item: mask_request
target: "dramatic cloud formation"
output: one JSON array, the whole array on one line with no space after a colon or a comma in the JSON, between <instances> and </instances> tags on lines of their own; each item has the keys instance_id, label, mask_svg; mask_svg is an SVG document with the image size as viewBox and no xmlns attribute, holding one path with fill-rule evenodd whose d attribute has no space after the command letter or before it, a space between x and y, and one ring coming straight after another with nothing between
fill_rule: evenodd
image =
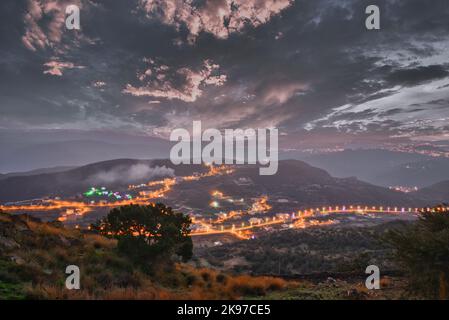
<instances>
[{"instance_id":1,"label":"dramatic cloud formation","mask_svg":"<svg viewBox=\"0 0 449 320\"><path fill-rule=\"evenodd\" d=\"M80 0L28 0L28 7L24 17L25 27L25 33L22 38L23 44L30 50L35 51L39 49L52 48L58 51L63 49L58 47L61 42L65 26L65 7L71 4L79 6L82 9L82 4Z\"/></svg>"},{"instance_id":2,"label":"dramatic cloud formation","mask_svg":"<svg viewBox=\"0 0 449 320\"><path fill-rule=\"evenodd\" d=\"M157 17L166 24L173 25L179 29L182 25L186 26L190 33L190 40L194 40L202 32L210 33L218 38L225 39L232 33L241 31L246 26L256 27L269 21L271 17L278 14L283 10L291 5L292 0L220 0L204 1L200 6L198 1L189 0L185 1L175 0L140 0L141 6L148 13L149 17Z\"/></svg>"},{"instance_id":3,"label":"dramatic cloud formation","mask_svg":"<svg viewBox=\"0 0 449 320\"><path fill-rule=\"evenodd\" d=\"M349 104L336 108L329 114L323 118L313 121L305 126L310 130L319 127L334 127L341 130L358 132L369 130L370 126L377 125L382 128L396 132L402 135L409 136L420 135L422 130L427 133L429 129L442 132L443 137L445 131L441 131L449 122L449 78L444 79L405 88L397 87L384 96L379 92L373 96L381 96L358 104Z\"/></svg>"},{"instance_id":4,"label":"dramatic cloud formation","mask_svg":"<svg viewBox=\"0 0 449 320\"><path fill-rule=\"evenodd\" d=\"M307 86L299 83L289 83L283 84L275 85L267 89L263 97L263 102L270 104L274 103L279 104L283 104L292 98L295 94L303 92L307 89Z\"/></svg>"},{"instance_id":5,"label":"dramatic cloud formation","mask_svg":"<svg viewBox=\"0 0 449 320\"><path fill-rule=\"evenodd\" d=\"M204 61L201 69L196 72L186 67L178 69L173 72L170 67L164 65L156 66L154 61L150 59L145 59L149 64L149 68L142 73L138 74L138 79L146 85L139 87L135 87L129 84L126 87L122 92L136 96L149 96L170 99L178 99L187 102L194 102L203 94L202 87L209 85L216 86L222 86L226 81L226 75L221 75L217 73L220 67L219 65L215 64L208 60Z\"/></svg>"},{"instance_id":6,"label":"dramatic cloud formation","mask_svg":"<svg viewBox=\"0 0 449 320\"><path fill-rule=\"evenodd\" d=\"M389 143L397 137L410 141L419 141L423 136L447 140L449 129L447 123L449 103L449 1L433 0L430 6L423 0L377 0L381 10L381 30L369 31L365 26L367 1L353 0L165 0L133 0L129 1L93 0L0 0L0 129L11 130L19 128L48 130L69 129L74 131L95 132L109 130L122 134L153 135L166 139L174 127L190 128L193 120L201 120L205 128L240 128L277 126L281 134L281 144L290 147L308 143L311 148L323 145L348 145L363 135L363 142L356 146ZM64 30L64 6L79 3L81 10L81 30Z\"/></svg>"},{"instance_id":7,"label":"dramatic cloud formation","mask_svg":"<svg viewBox=\"0 0 449 320\"><path fill-rule=\"evenodd\" d=\"M44 74L49 74L55 76L62 76L63 74L63 70L66 69L71 69L76 68L81 69L85 67L83 66L75 66L75 64L71 62L51 61L47 62L43 65L49 69L43 71Z\"/></svg>"}]
</instances>

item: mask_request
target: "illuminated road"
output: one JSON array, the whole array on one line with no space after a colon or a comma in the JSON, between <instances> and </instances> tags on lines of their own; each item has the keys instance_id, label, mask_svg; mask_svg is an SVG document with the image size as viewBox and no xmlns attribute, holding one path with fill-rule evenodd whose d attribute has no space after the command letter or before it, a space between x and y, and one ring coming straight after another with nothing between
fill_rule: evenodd
<instances>
[{"instance_id":1,"label":"illuminated road","mask_svg":"<svg viewBox=\"0 0 449 320\"><path fill-rule=\"evenodd\" d=\"M265 221L256 224L244 223L240 226L233 225L229 228L225 229L223 225L215 227L202 221L193 221L203 226L205 230L191 233L192 236L204 236L226 234L234 235L242 239L248 239L252 236L246 232L254 229L283 224L288 224L290 228L305 228L309 226L317 226L330 225L335 223L335 220L320 221L311 219L332 214L358 214L362 215L375 214L389 214L393 215L406 214L414 214L423 209L417 208L391 207L355 206L337 206L335 207L328 207L316 208L304 210L300 210L294 213L290 214L288 219L277 218L275 217L262 219Z\"/></svg>"}]
</instances>

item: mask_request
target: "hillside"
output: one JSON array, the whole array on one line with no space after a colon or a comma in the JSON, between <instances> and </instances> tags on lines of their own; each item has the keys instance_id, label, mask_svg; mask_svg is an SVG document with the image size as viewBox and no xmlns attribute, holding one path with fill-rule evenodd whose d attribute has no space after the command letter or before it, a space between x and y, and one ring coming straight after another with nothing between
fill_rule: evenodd
<instances>
[{"instance_id":1,"label":"hillside","mask_svg":"<svg viewBox=\"0 0 449 320\"><path fill-rule=\"evenodd\" d=\"M419 191L415 194L421 198L428 199L435 199L441 202L445 203L449 203L449 180L447 181L443 181L430 186L419 190Z\"/></svg>"},{"instance_id":2,"label":"hillside","mask_svg":"<svg viewBox=\"0 0 449 320\"><path fill-rule=\"evenodd\" d=\"M304 162L296 160L284 160L279 162L279 169L276 175L270 176L260 176L258 166L237 166L234 173L226 176L211 177L206 180L194 181L188 184L181 184L168 194L167 201L171 204L180 199L184 200L183 204L189 207L206 209L209 203L211 190L219 190L234 198L252 198L265 194L271 199L270 203L274 206L274 211L281 212L288 212L295 208L315 206L356 204L365 205L392 205L397 206L402 205L407 206L422 205L426 202L408 195L366 183L353 178L334 178L325 171L309 165ZM289 201L284 205L276 199L283 199ZM242 183L238 181L246 181L249 183Z\"/></svg>"},{"instance_id":3,"label":"hillside","mask_svg":"<svg viewBox=\"0 0 449 320\"><path fill-rule=\"evenodd\" d=\"M382 150L345 150L345 151L307 156L301 156L300 159L314 166L324 169L334 176L339 177L356 177L361 180L377 185L388 187L397 185L425 187L433 184L445 179L449 179L449 159L445 158L435 158L419 154L415 154Z\"/></svg>"},{"instance_id":4,"label":"hillside","mask_svg":"<svg viewBox=\"0 0 449 320\"><path fill-rule=\"evenodd\" d=\"M159 268L150 272L145 271L117 253L115 241L96 235L73 229L67 229L55 222L45 223L25 215L13 216L0 212L0 300L5 299L237 299L241 297L258 297L275 292L295 288L298 284L273 277L252 277L245 275L235 276L209 269L196 269L184 264L178 264L172 267L163 265ZM81 290L67 290L64 285L66 277L65 268L69 265L78 265L81 273Z\"/></svg>"},{"instance_id":5,"label":"hillside","mask_svg":"<svg viewBox=\"0 0 449 320\"><path fill-rule=\"evenodd\" d=\"M16 201L48 196L72 196L80 193L87 188L93 185L116 186L126 186L131 183L145 182L153 178L158 178L170 176L174 174L181 175L186 174L192 170L205 170L198 166L180 166L173 169L168 169L171 162L163 160L148 160L119 159L95 163L62 172L38 174L8 177L2 179L0 186L0 202Z\"/></svg>"},{"instance_id":6,"label":"hillside","mask_svg":"<svg viewBox=\"0 0 449 320\"><path fill-rule=\"evenodd\" d=\"M449 180L449 159L445 158L435 158L416 162L401 164L390 170L385 172L377 178L382 181L389 185L402 185L411 186L426 187L444 180Z\"/></svg>"},{"instance_id":7,"label":"hillside","mask_svg":"<svg viewBox=\"0 0 449 320\"><path fill-rule=\"evenodd\" d=\"M325 171L308 165L303 162L292 160L288 160L280 162L278 174L271 176L259 176L254 170L248 169L237 173L241 176L249 175L253 180L256 186L260 186L266 190L268 194L278 194L284 196L293 198L298 201L309 204L353 204L395 204L404 205L419 202L414 199L406 195L394 192L384 188L375 186L365 182L352 178L337 178L333 177Z\"/></svg>"},{"instance_id":8,"label":"hillside","mask_svg":"<svg viewBox=\"0 0 449 320\"><path fill-rule=\"evenodd\" d=\"M384 176L386 172L394 171L399 166L405 164L426 160L428 157L423 155L400 152L395 152L384 150L372 149L374 150L347 150L329 153L313 155L304 155L299 158L314 166L324 169L334 176L339 177L356 177L361 180L384 186L391 186L391 181Z\"/></svg>"}]
</instances>

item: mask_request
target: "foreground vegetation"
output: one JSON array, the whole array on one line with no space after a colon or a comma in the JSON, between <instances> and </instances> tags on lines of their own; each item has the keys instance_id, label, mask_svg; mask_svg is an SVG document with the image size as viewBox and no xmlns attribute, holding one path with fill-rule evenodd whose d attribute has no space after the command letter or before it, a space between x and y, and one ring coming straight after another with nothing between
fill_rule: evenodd
<instances>
[{"instance_id":1,"label":"foreground vegetation","mask_svg":"<svg viewBox=\"0 0 449 320\"><path fill-rule=\"evenodd\" d=\"M296 283L272 277L235 276L204 268L197 269L182 263L170 263L158 264L158 268L143 268L141 263L137 263L117 249L117 239L109 239L97 234L87 233L74 229L66 229L60 223L54 222L45 223L26 215L11 215L0 212L0 299L237 299L243 297L259 297L274 292L294 288ZM72 264L79 266L81 273L81 290L66 290L65 285L65 267Z\"/></svg>"},{"instance_id":2,"label":"foreground vegetation","mask_svg":"<svg viewBox=\"0 0 449 320\"><path fill-rule=\"evenodd\" d=\"M406 228L409 223L401 221L395 221L368 227L350 227L342 225L302 229L288 230L272 233L250 241L242 241L230 243L210 248L195 248L196 262L200 265L207 265L217 268L221 268L230 272L239 272L255 274L279 274L288 276L323 273L356 273L364 275L366 266L373 264L378 266L382 271L396 271L397 267L392 259L393 249L383 244L382 237L390 230L400 230Z\"/></svg>"},{"instance_id":3,"label":"foreground vegetation","mask_svg":"<svg viewBox=\"0 0 449 320\"><path fill-rule=\"evenodd\" d=\"M437 206L432 209L421 212L418 221L414 224L402 230L391 230L384 239L389 243L394 250L394 261L406 272L408 280L408 290L416 294L420 294L432 299L449 299L449 205L444 204Z\"/></svg>"},{"instance_id":4,"label":"foreground vegetation","mask_svg":"<svg viewBox=\"0 0 449 320\"><path fill-rule=\"evenodd\" d=\"M422 212L415 223L390 223L374 227L340 228L322 228L278 233L252 241L244 241L197 252L193 262L186 263L192 256L192 244L189 234L190 219L162 205L127 206L112 210L110 214L87 231L65 228L60 222L44 222L27 215L11 215L0 211L0 299L238 299L242 298L261 299L448 299L449 273L449 213L446 206L437 206L433 210ZM381 290L367 290L364 284L366 267L370 264L378 265L381 271ZM77 265L81 271L81 290L68 290L65 286L67 265Z\"/></svg>"}]
</instances>

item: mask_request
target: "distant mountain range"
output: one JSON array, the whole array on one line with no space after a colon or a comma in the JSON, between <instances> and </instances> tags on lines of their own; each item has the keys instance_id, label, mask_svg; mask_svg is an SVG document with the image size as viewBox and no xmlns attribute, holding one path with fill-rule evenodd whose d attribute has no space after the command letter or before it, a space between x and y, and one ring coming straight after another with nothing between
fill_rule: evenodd
<instances>
[{"instance_id":1,"label":"distant mountain range","mask_svg":"<svg viewBox=\"0 0 449 320\"><path fill-rule=\"evenodd\" d=\"M387 187L390 186L409 186L426 187L444 180L449 180L449 158L436 158L425 155L374 149L372 150L361 150L348 150L337 152L313 155L305 155L304 153L288 154L282 155L285 157L289 155L293 158L297 158L327 171L332 175L338 177L356 177L361 180L374 184Z\"/></svg>"},{"instance_id":2,"label":"distant mountain range","mask_svg":"<svg viewBox=\"0 0 449 320\"><path fill-rule=\"evenodd\" d=\"M449 204L449 179L448 181L444 181L433 185L422 189L417 192L416 195L421 198L426 199L433 199L443 203Z\"/></svg>"},{"instance_id":3,"label":"distant mountain range","mask_svg":"<svg viewBox=\"0 0 449 320\"><path fill-rule=\"evenodd\" d=\"M5 179L10 177L25 176L29 176L42 174L49 173L54 173L67 171L75 168L76 167L66 166L61 166L59 167L45 168L28 171L22 172L14 172L6 174L0 174L0 180Z\"/></svg>"},{"instance_id":4,"label":"distant mountain range","mask_svg":"<svg viewBox=\"0 0 449 320\"><path fill-rule=\"evenodd\" d=\"M432 198L431 193L411 195L397 192L361 181L355 178L335 178L325 171L298 160L282 160L279 164L278 174L271 176L260 176L258 166L248 165L235 166L236 170L233 174L224 176L217 176L176 186L173 191L169 193L169 198L173 200L181 199L187 206L196 207L209 204L210 196L210 191L216 188L236 197L244 196L248 198L255 197L265 194L278 199L284 198L299 204L310 205L358 204L381 205L417 205L432 204L436 198ZM40 197L61 195L68 196L79 194L91 186L104 186L125 187L130 183L137 183L160 179L161 177L190 175L195 172L203 172L207 169L200 165L187 165L175 166L168 160L147 160L120 159L90 164L66 171L16 176L12 176L2 179L0 185L0 201L4 203L10 201L16 201ZM421 199L422 194L426 201Z\"/></svg>"},{"instance_id":5,"label":"distant mountain range","mask_svg":"<svg viewBox=\"0 0 449 320\"><path fill-rule=\"evenodd\" d=\"M449 180L449 158L432 158L425 160L402 164L395 167L379 175L373 182L386 185L401 185L410 186L427 187L445 180Z\"/></svg>"},{"instance_id":6,"label":"distant mountain range","mask_svg":"<svg viewBox=\"0 0 449 320\"><path fill-rule=\"evenodd\" d=\"M92 163L124 158L131 159L167 159L173 144L169 141L160 138L103 131L95 132L87 132L72 130L48 131L42 130L12 132L0 129L0 180L15 175L29 175L28 171L38 170L33 173L48 173L55 172ZM343 178L354 177L360 180L384 187L395 186L426 187L445 180L449 180L449 158L436 158L414 153L396 152L377 149L355 149L336 152L311 155L300 150L288 151L280 151L279 157L283 160L293 159L304 161L314 166L325 170L335 177Z\"/></svg>"},{"instance_id":7,"label":"distant mountain range","mask_svg":"<svg viewBox=\"0 0 449 320\"><path fill-rule=\"evenodd\" d=\"M42 131L19 132L15 134L0 129L0 146L2 151L0 155L0 173L28 171L43 168L66 166L74 167L96 162L123 158L148 159L169 158L170 141L154 137L119 134L112 132L89 132L62 130L58 133Z\"/></svg>"}]
</instances>

